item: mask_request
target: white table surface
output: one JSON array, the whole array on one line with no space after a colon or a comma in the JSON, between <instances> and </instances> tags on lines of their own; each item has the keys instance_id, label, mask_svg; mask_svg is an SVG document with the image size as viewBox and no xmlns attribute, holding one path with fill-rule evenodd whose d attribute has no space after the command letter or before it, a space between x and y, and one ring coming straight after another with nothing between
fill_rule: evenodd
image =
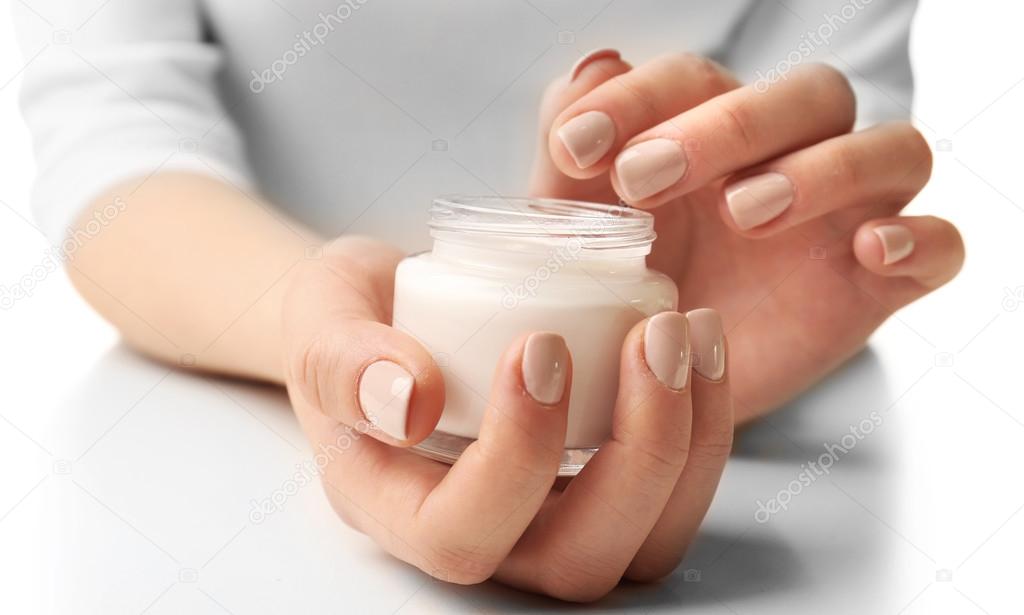
<instances>
[{"instance_id":1,"label":"white table surface","mask_svg":"<svg viewBox=\"0 0 1024 615\"><path fill-rule=\"evenodd\" d=\"M1021 455L1024 438L1024 394L1021 387L1024 304L1003 300L1024 285L1024 186L1021 182L1019 144L1024 141L1020 19L996 13L1010 3L940 3L924 2L914 39L919 95L914 117L931 142L950 139L953 151L937 151L934 181L911 208L956 220L968 241L969 260L955 283L899 314L880 329L867 352L798 401L743 433L701 535L681 568L663 584L623 586L594 608L612 612L777 613L1021 613L1024 609L1024 496ZM61 274L53 273L0 318L0 613L191 613L437 613L567 609L564 605L490 584L463 588L440 583L390 558L335 518L318 486L303 487L260 524L250 520L251 503L279 490L309 453L281 392L263 387L191 376L139 358L119 346L115 334L82 304ZM0 283L10 285L40 262L46 244L26 220L30 172L27 137L14 116L18 61L12 55L0 64ZM755 521L756 504L786 489L808 463L875 411L882 424L766 523ZM0 18L0 50L9 53L8 24Z\"/></svg>"},{"instance_id":2,"label":"white table surface","mask_svg":"<svg viewBox=\"0 0 1024 615\"><path fill-rule=\"evenodd\" d=\"M117 344L76 366L44 352L22 359L58 370L67 385L46 413L29 406L5 408L0 427L0 459L5 467L5 488L0 496L1 612L45 612L47 602L56 613L209 613L358 612L362 613L499 612L530 608L559 610L562 605L492 585L461 587L442 584L390 558L334 517L318 485L305 486L285 500L281 511L253 520L252 501L272 496L310 455L282 393L270 388L194 376L141 359ZM1009 612L995 607L1014 597L1024 523L1018 461L1023 426L959 377L1005 333L1011 317L1002 314L947 367L915 332L896 321L886 326L876 346L796 403L743 433L701 536L681 568L662 585L622 587L599 605L618 612L783 613L827 611L857 613ZM790 505L762 524L755 520L756 503L782 491L812 461L874 411L882 424L836 461L830 474L797 489ZM65 332L52 327L57 354ZM32 604L28 611L3 607Z\"/></svg>"}]
</instances>

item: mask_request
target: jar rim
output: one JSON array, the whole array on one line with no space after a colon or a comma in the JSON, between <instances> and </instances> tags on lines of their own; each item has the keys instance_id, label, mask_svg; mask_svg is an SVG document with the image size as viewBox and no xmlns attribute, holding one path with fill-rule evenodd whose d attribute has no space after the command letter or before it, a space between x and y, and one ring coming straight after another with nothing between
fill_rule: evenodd
<instances>
[{"instance_id":1,"label":"jar rim","mask_svg":"<svg viewBox=\"0 0 1024 615\"><path fill-rule=\"evenodd\" d=\"M555 243L570 240L577 243L581 249L594 250L633 248L648 248L655 238L654 217L649 213L628 207L571 200L527 197L449 195L435 198L429 211L431 235L436 238L446 239L470 236L511 239L532 243Z\"/></svg>"}]
</instances>

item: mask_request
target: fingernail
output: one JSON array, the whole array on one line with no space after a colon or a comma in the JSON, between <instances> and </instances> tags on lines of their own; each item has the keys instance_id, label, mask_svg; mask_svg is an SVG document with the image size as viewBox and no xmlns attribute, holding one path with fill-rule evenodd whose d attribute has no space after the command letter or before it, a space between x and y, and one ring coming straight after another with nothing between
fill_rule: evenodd
<instances>
[{"instance_id":1,"label":"fingernail","mask_svg":"<svg viewBox=\"0 0 1024 615\"><path fill-rule=\"evenodd\" d=\"M688 160L681 144L671 139L659 138L640 143L629 148L618 155L615 164L620 185L627 200L638 201L662 191L675 183L684 175L688 165Z\"/></svg>"},{"instance_id":2,"label":"fingernail","mask_svg":"<svg viewBox=\"0 0 1024 615\"><path fill-rule=\"evenodd\" d=\"M721 380L725 371L725 349L723 328L720 315L717 310L704 308L688 311L686 317L689 324L689 329L692 348L692 366L702 376L713 381Z\"/></svg>"},{"instance_id":3,"label":"fingernail","mask_svg":"<svg viewBox=\"0 0 1024 615\"><path fill-rule=\"evenodd\" d=\"M892 264L904 259L912 253L915 245L913 234L908 228L902 225L883 225L875 227L873 231L882 244L884 257L883 264L887 265Z\"/></svg>"},{"instance_id":4,"label":"fingernail","mask_svg":"<svg viewBox=\"0 0 1024 615\"><path fill-rule=\"evenodd\" d=\"M600 111L588 111L570 120L557 130L557 135L580 169L584 169L599 161L608 151L614 142L615 134L615 125L611 118L606 114Z\"/></svg>"},{"instance_id":5,"label":"fingernail","mask_svg":"<svg viewBox=\"0 0 1024 615\"><path fill-rule=\"evenodd\" d=\"M794 195L792 183L784 174L772 172L750 177L734 183L725 189L725 196L728 208L736 224L740 229L745 230L761 225L775 218L788 208L793 201Z\"/></svg>"},{"instance_id":6,"label":"fingernail","mask_svg":"<svg viewBox=\"0 0 1024 615\"><path fill-rule=\"evenodd\" d=\"M539 403L547 405L557 404L563 398L568 366L569 354L564 339L557 334L544 332L531 334L526 342L523 355L521 368L526 391Z\"/></svg>"},{"instance_id":7,"label":"fingernail","mask_svg":"<svg viewBox=\"0 0 1024 615\"><path fill-rule=\"evenodd\" d=\"M662 383L672 389L679 390L685 387L688 379L690 350L689 346L687 317L677 312L662 312L649 319L644 331L644 348L645 360L649 368Z\"/></svg>"},{"instance_id":8,"label":"fingernail","mask_svg":"<svg viewBox=\"0 0 1024 615\"><path fill-rule=\"evenodd\" d=\"M390 436L398 440L405 440L407 436L407 427L408 407L414 382L413 376L398 364L384 359L373 363L365 369L360 379L358 395L360 405L364 415L370 422Z\"/></svg>"},{"instance_id":9,"label":"fingernail","mask_svg":"<svg viewBox=\"0 0 1024 615\"><path fill-rule=\"evenodd\" d=\"M570 72L570 83L578 77L585 67L597 60L608 58L621 59L620 53L614 49L606 48L592 51L582 57L575 63Z\"/></svg>"}]
</instances>

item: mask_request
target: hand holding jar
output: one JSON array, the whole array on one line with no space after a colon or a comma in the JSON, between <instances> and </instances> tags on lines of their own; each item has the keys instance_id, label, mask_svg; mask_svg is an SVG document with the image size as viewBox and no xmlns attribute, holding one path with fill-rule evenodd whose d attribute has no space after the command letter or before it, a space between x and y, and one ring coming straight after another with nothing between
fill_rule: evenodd
<instances>
[{"instance_id":1,"label":"hand holding jar","mask_svg":"<svg viewBox=\"0 0 1024 615\"><path fill-rule=\"evenodd\" d=\"M285 309L287 385L292 403L323 464L324 489L339 515L394 555L445 581L476 583L492 577L513 586L569 600L596 600L622 579L652 580L672 572L695 534L711 500L731 446L733 424L721 324L714 310L697 310L686 315L668 310L629 327L616 356L618 386L610 437L564 490L554 488L565 444L574 373L572 356L561 335L540 331L520 333L490 369L493 375L478 436L451 467L407 450L431 434L445 406L445 383L434 357L410 335L390 326L394 271L402 256L378 241L348 237L328 244L321 259L308 263L291 288ZM709 359L691 369L691 351Z\"/></svg>"},{"instance_id":2,"label":"hand holding jar","mask_svg":"<svg viewBox=\"0 0 1024 615\"><path fill-rule=\"evenodd\" d=\"M680 310L709 305L719 310L729 336L737 422L744 423L790 400L863 348L869 335L894 311L942 286L956 275L964 260L964 246L958 231L949 221L926 215L901 215L930 178L932 158L927 142L909 122L889 122L854 131L857 103L847 78L833 67L811 63L797 66L778 81L742 85L722 67L703 57L679 53L666 54L634 68L609 49L587 55L568 76L550 86L542 106L540 144L531 185L531 195L609 203L619 200L654 214L657 237L647 265L669 276L678 286ZM862 87L886 89L886 83L867 83Z\"/></svg>"},{"instance_id":3,"label":"hand holding jar","mask_svg":"<svg viewBox=\"0 0 1024 615\"><path fill-rule=\"evenodd\" d=\"M634 69L611 51L590 54L548 90L541 110L541 142L530 193L548 198L608 203L620 200L651 212L658 237L646 262L669 281L634 263L583 258L558 273L604 280L595 270L648 279L658 290L625 297L638 302L629 322L608 320L624 339L616 355L617 397L607 412L607 439L595 448L585 417L600 401L570 409L575 393L583 397L607 385L608 354L577 356L575 351L609 332L606 328L582 343L570 322L563 333L525 330L511 335L495 358L456 366L450 349L432 355L431 329L416 323L431 295L448 310L448 324L469 340L481 324L459 310L480 297L455 296L447 282L472 270L473 279L487 278L473 259L509 239L506 229L437 223L434 250L402 264L398 291L413 300L395 302L395 270L403 256L373 241L349 238L333 242L294 284L285 310L289 393L314 446L331 453L323 475L327 492L340 515L398 557L444 580L468 584L489 578L568 600L596 600L624 577L644 581L666 575L679 563L710 503L731 446L734 414L742 421L762 413L804 390L863 346L868 336L891 312L951 280L963 261L963 245L955 228L943 219L898 215L929 178L931 158L927 146L910 124L892 123L853 133L854 99L842 75L821 65L799 68L778 84L740 86L725 70L702 58L673 53ZM451 467L407 450L427 440L442 417L448 392L457 410L478 409L445 419L443 432L471 440ZM594 448L588 462L567 485L555 484L571 444ZM566 201L512 202L510 212L549 213ZM606 240L605 230L565 231L557 222L553 236ZM481 246L451 241L453 232L488 236ZM502 283L479 288L500 309ZM636 231L615 226L643 217L615 215L612 233ZM451 450L427 447L425 453L452 459ZM530 301L551 299L542 293L524 298L522 318ZM489 373L489 390L480 390L479 373ZM446 205L457 210L468 204L450 199ZM675 284L678 299L663 291Z\"/></svg>"}]
</instances>

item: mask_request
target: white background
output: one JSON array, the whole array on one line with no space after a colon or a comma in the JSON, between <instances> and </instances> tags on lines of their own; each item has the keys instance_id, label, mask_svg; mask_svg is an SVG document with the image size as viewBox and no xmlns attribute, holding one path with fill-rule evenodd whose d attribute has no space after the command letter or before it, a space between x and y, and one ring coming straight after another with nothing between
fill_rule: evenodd
<instances>
[{"instance_id":1,"label":"white background","mask_svg":"<svg viewBox=\"0 0 1024 615\"><path fill-rule=\"evenodd\" d=\"M741 439L701 539L681 570L661 587L620 589L606 608L716 612L1020 613L1024 608L1024 519L1022 351L1024 324L1024 188L1020 150L1024 137L1024 39L1019 32L1024 10L1018 2L922 2L912 41L917 81L916 123L935 146L935 177L911 209L947 217L959 225L968 246L967 264L957 281L892 318L873 339L871 350L785 411L763 422ZM429 612L559 606L494 587L448 588L393 562L334 520L317 488L304 488L280 513L257 525L248 520L249 500L270 494L309 453L279 394L254 387L197 379L140 360L117 346L117 335L79 300L59 271L36 283L31 295L0 314L0 612L250 613L355 608L367 612ZM48 245L28 220L29 184L33 173L28 138L17 112L18 75L26 60L18 55L4 5L0 29L0 282L10 288L44 261ZM804 489L785 510L763 525L753 521L756 500L776 495L810 461L872 411L885 417L880 428L837 462L834 474Z\"/></svg>"}]
</instances>

